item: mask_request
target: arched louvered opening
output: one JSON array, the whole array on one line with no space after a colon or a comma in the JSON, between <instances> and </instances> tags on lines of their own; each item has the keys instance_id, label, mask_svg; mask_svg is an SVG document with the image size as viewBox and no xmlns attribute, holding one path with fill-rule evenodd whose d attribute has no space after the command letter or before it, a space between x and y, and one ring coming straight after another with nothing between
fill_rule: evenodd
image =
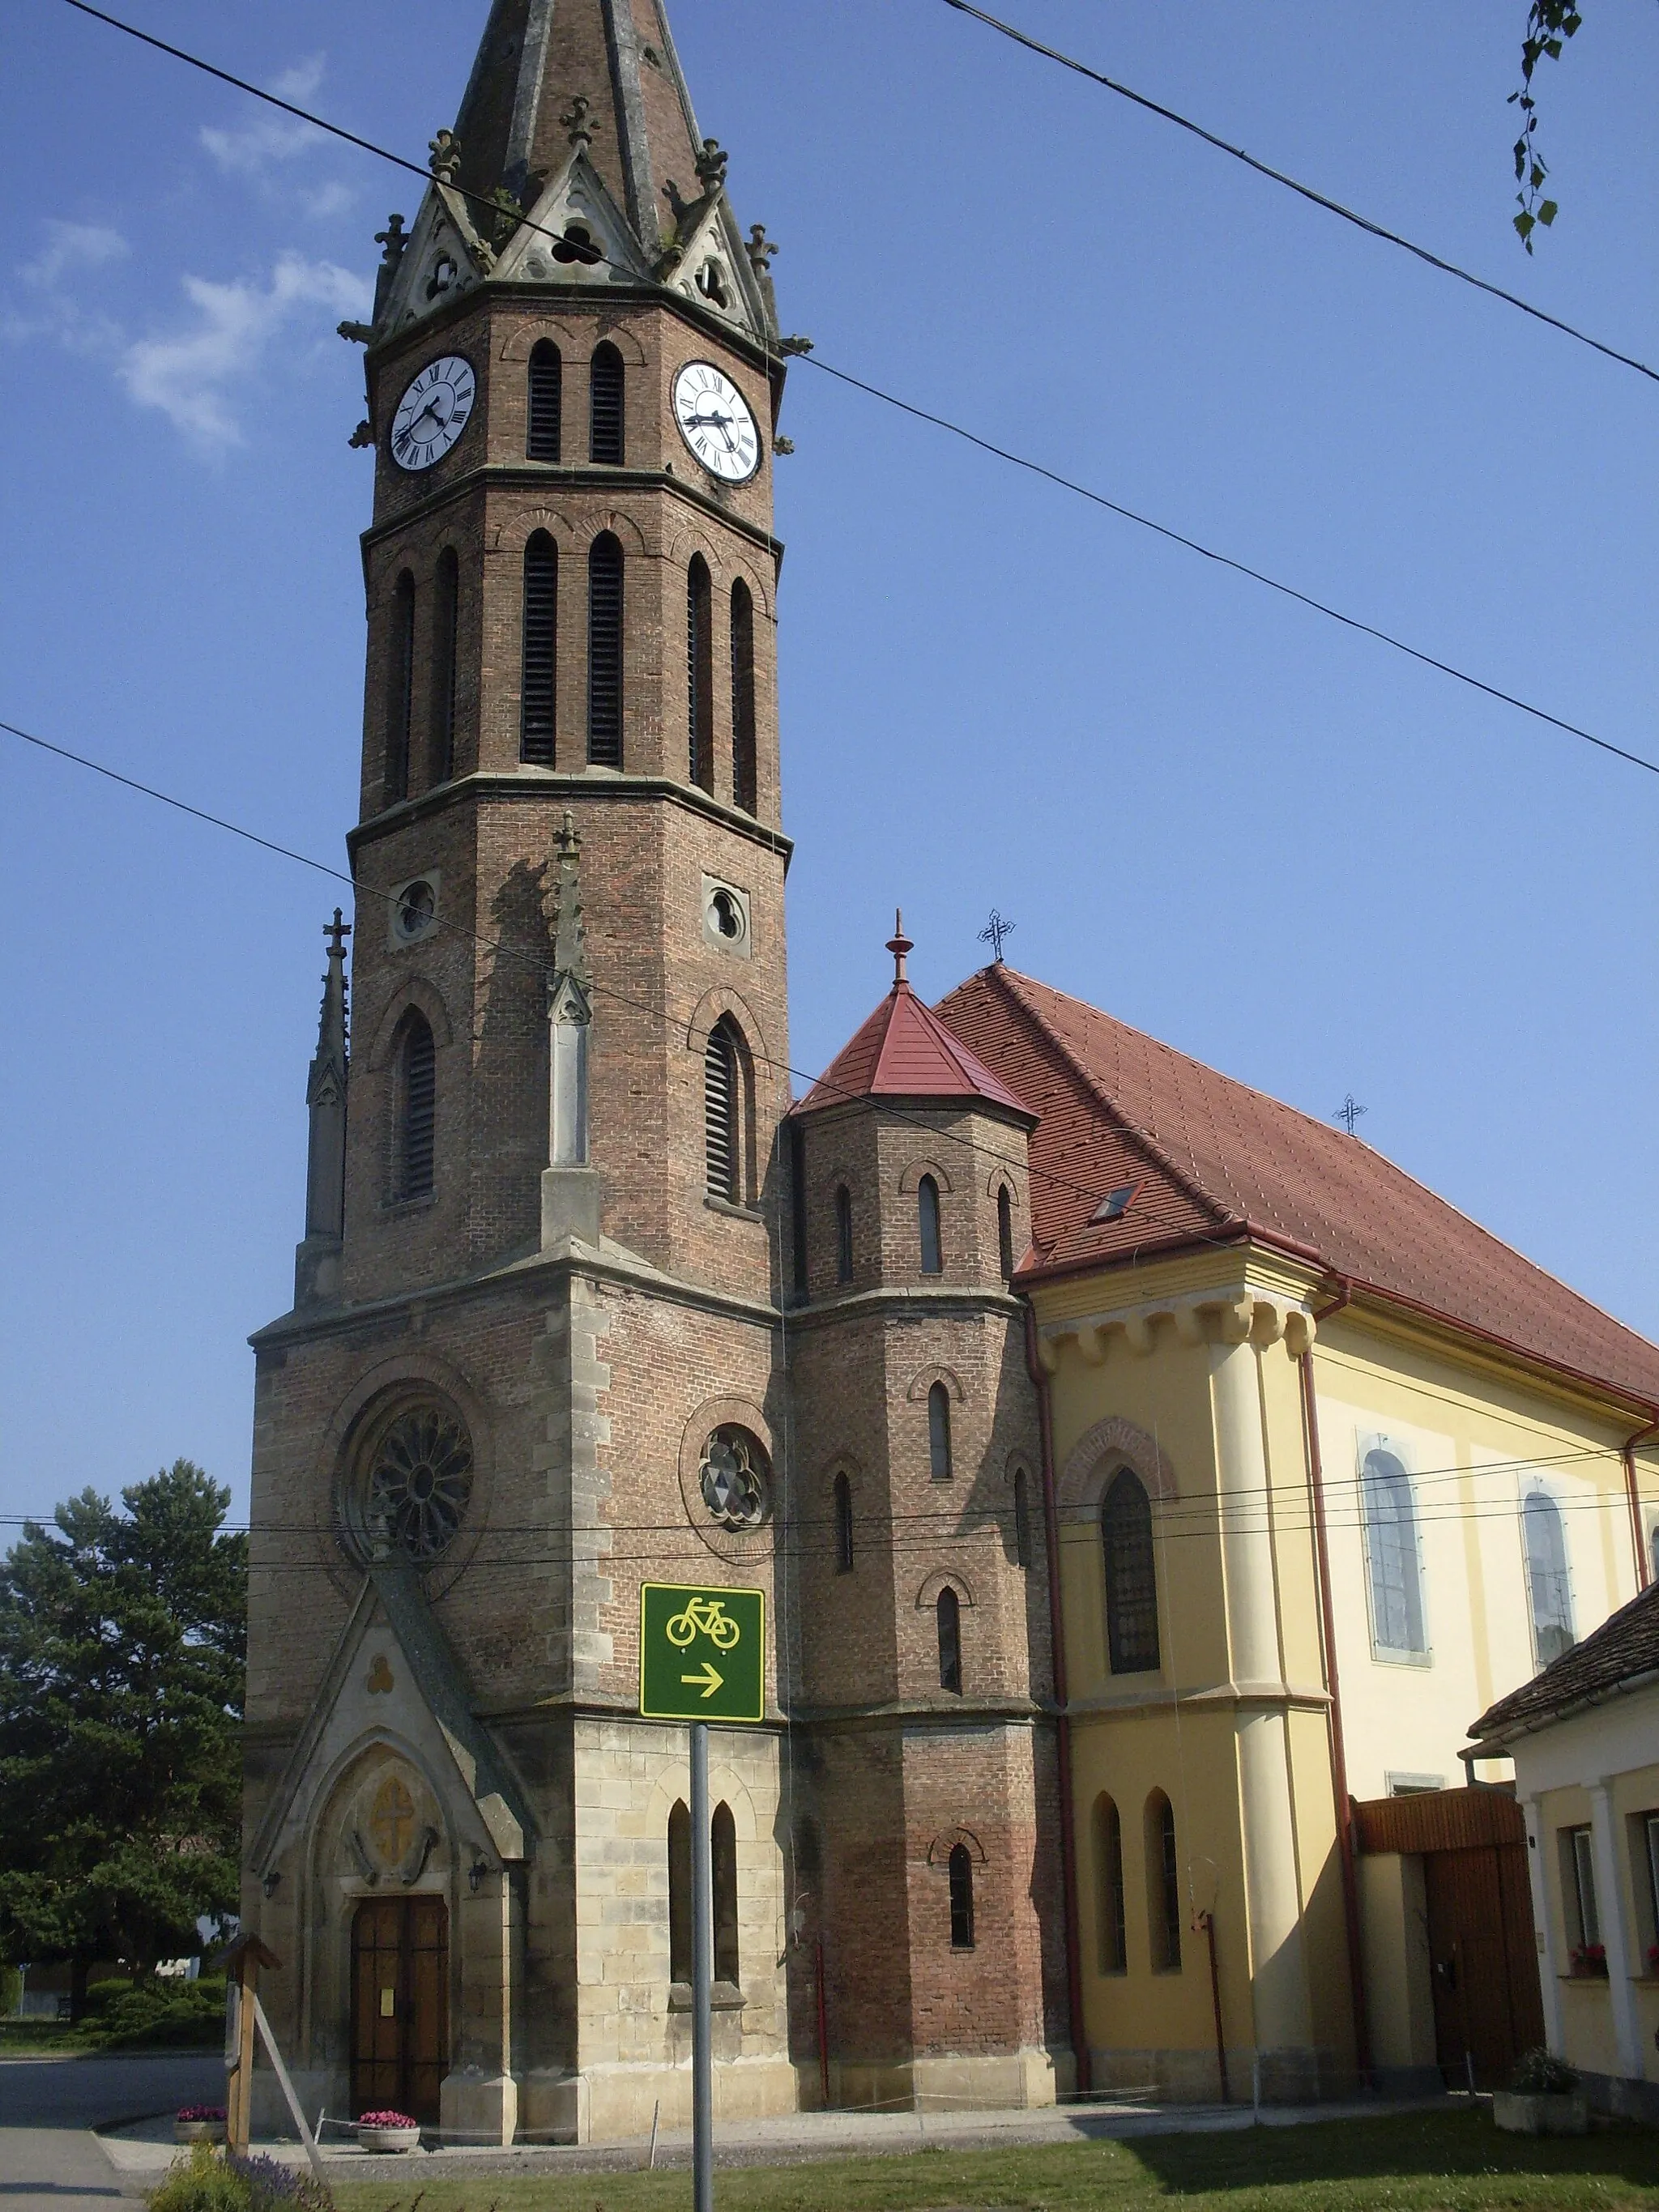
<instances>
[{"instance_id":1,"label":"arched louvered opening","mask_svg":"<svg viewBox=\"0 0 1659 2212\"><path fill-rule=\"evenodd\" d=\"M678 1800L670 1812L667 1830L670 1980L688 1984L692 1981L693 1915L690 1817L684 1802Z\"/></svg>"},{"instance_id":2,"label":"arched louvered opening","mask_svg":"<svg viewBox=\"0 0 1659 2212\"><path fill-rule=\"evenodd\" d=\"M527 543L524 556L520 757L525 763L551 768L556 763L556 725L558 559L556 544L545 531L537 531Z\"/></svg>"},{"instance_id":3,"label":"arched louvered opening","mask_svg":"<svg viewBox=\"0 0 1659 2212\"><path fill-rule=\"evenodd\" d=\"M733 1205L742 1199L742 1067L735 1034L728 1018L723 1018L710 1030L704 1054L706 1184L708 1195Z\"/></svg>"},{"instance_id":4,"label":"arched louvered opening","mask_svg":"<svg viewBox=\"0 0 1659 2212\"><path fill-rule=\"evenodd\" d=\"M942 1689L958 1695L963 1692L963 1673L959 1598L954 1589L947 1584L939 1591L935 1605L939 1659L939 1684Z\"/></svg>"},{"instance_id":5,"label":"arched louvered opening","mask_svg":"<svg viewBox=\"0 0 1659 2212\"><path fill-rule=\"evenodd\" d=\"M620 769L623 765L623 555L620 542L608 531L594 539L588 559L588 763Z\"/></svg>"},{"instance_id":6,"label":"arched louvered opening","mask_svg":"<svg viewBox=\"0 0 1659 2212\"><path fill-rule=\"evenodd\" d=\"M430 782L436 786L452 780L455 769L459 574L458 556L453 548L446 547L440 555L435 572L433 617L431 743Z\"/></svg>"},{"instance_id":7,"label":"arched louvered opening","mask_svg":"<svg viewBox=\"0 0 1659 2212\"><path fill-rule=\"evenodd\" d=\"M740 579L733 584L731 603L732 787L735 805L752 815L757 811L753 600L748 586Z\"/></svg>"},{"instance_id":8,"label":"arched louvered opening","mask_svg":"<svg viewBox=\"0 0 1659 2212\"><path fill-rule=\"evenodd\" d=\"M1154 1790L1147 1798L1144 1820L1144 1844L1148 1884L1150 1953L1154 1972L1179 1972L1182 1966L1182 1913L1175 1818L1171 1804L1165 1793Z\"/></svg>"},{"instance_id":9,"label":"arched louvered opening","mask_svg":"<svg viewBox=\"0 0 1659 2212\"><path fill-rule=\"evenodd\" d=\"M924 1175L918 1184L918 1208L921 1273L927 1274L938 1274L943 1272L939 1185L931 1175Z\"/></svg>"},{"instance_id":10,"label":"arched louvered opening","mask_svg":"<svg viewBox=\"0 0 1659 2212\"><path fill-rule=\"evenodd\" d=\"M1098 1971L1103 1974L1120 1974L1127 1971L1127 1933L1121 1815L1111 1796L1103 1792L1095 1802L1092 1820L1097 1924L1097 1954Z\"/></svg>"},{"instance_id":11,"label":"arched louvered opening","mask_svg":"<svg viewBox=\"0 0 1659 2212\"><path fill-rule=\"evenodd\" d=\"M850 1482L847 1474L837 1473L834 1481L833 1492L836 1569L838 1572L850 1572L854 1565L854 1540L853 1512Z\"/></svg>"},{"instance_id":12,"label":"arched louvered opening","mask_svg":"<svg viewBox=\"0 0 1659 2212\"><path fill-rule=\"evenodd\" d=\"M417 1009L410 1009L403 1020L396 1057L397 1090L393 1189L398 1201L428 1195L434 1189L435 1117L435 1044L430 1024Z\"/></svg>"},{"instance_id":13,"label":"arched louvered opening","mask_svg":"<svg viewBox=\"0 0 1659 2212\"><path fill-rule=\"evenodd\" d=\"M951 1480L953 1473L951 1424L950 1393L945 1382L936 1382L930 1386L927 1397L928 1424L931 1480L940 1482Z\"/></svg>"},{"instance_id":14,"label":"arched louvered opening","mask_svg":"<svg viewBox=\"0 0 1659 2212\"><path fill-rule=\"evenodd\" d=\"M975 1925L972 1855L966 1844L959 1843L953 1846L949 1855L948 1868L951 1948L969 1950L975 1947Z\"/></svg>"},{"instance_id":15,"label":"arched louvered opening","mask_svg":"<svg viewBox=\"0 0 1659 2212\"><path fill-rule=\"evenodd\" d=\"M712 794L714 787L712 584L708 566L701 555L693 555L688 571L687 620L689 770L690 781Z\"/></svg>"},{"instance_id":16,"label":"arched louvered opening","mask_svg":"<svg viewBox=\"0 0 1659 2212\"><path fill-rule=\"evenodd\" d=\"M1571 1649L1576 1644L1565 1529L1560 1511L1554 1499L1543 1491L1534 1491L1524 1499L1522 1516L1531 1613L1537 1662L1543 1668Z\"/></svg>"},{"instance_id":17,"label":"arched louvered opening","mask_svg":"<svg viewBox=\"0 0 1659 2212\"><path fill-rule=\"evenodd\" d=\"M838 1283L851 1283L854 1276L853 1211L851 1193L846 1185L839 1185L835 1194L836 1279Z\"/></svg>"},{"instance_id":18,"label":"arched louvered opening","mask_svg":"<svg viewBox=\"0 0 1659 2212\"><path fill-rule=\"evenodd\" d=\"M596 463L621 465L624 459L624 370L622 356L615 346L607 340L594 349L590 368L590 459Z\"/></svg>"},{"instance_id":19,"label":"arched louvered opening","mask_svg":"<svg viewBox=\"0 0 1659 2212\"><path fill-rule=\"evenodd\" d=\"M735 1988L739 1984L739 1966L737 1853L733 1817L726 1802L716 1805L711 1819L711 1859L714 1950L713 1978Z\"/></svg>"},{"instance_id":20,"label":"arched louvered opening","mask_svg":"<svg viewBox=\"0 0 1659 2212\"><path fill-rule=\"evenodd\" d=\"M562 357L557 346L545 338L536 344L530 356L527 379L526 458L538 462L556 463L561 459L562 423Z\"/></svg>"},{"instance_id":21,"label":"arched louvered opening","mask_svg":"<svg viewBox=\"0 0 1659 2212\"><path fill-rule=\"evenodd\" d=\"M397 579L392 599L387 643L386 732L384 754L384 798L388 805L408 796L412 717L414 665L415 585L412 574L405 569Z\"/></svg>"},{"instance_id":22,"label":"arched louvered opening","mask_svg":"<svg viewBox=\"0 0 1659 2212\"><path fill-rule=\"evenodd\" d=\"M1131 1470L1123 1468L1113 1478L1102 1506L1102 1525L1109 1665L1113 1674L1156 1671L1160 1664L1155 1559L1150 1500L1144 1486Z\"/></svg>"},{"instance_id":23,"label":"arched louvered opening","mask_svg":"<svg viewBox=\"0 0 1659 2212\"><path fill-rule=\"evenodd\" d=\"M1013 1507L1015 1555L1017 1564L1023 1569L1029 1569L1032 1562L1032 1538L1030 1503L1030 1482L1026 1470L1022 1467L1015 1468L1013 1479Z\"/></svg>"},{"instance_id":24,"label":"arched louvered opening","mask_svg":"<svg viewBox=\"0 0 1659 2212\"><path fill-rule=\"evenodd\" d=\"M1011 1194L1007 1185L1001 1185L997 1193L997 1212L1000 1258L1001 1273L1005 1281L1011 1280L1014 1272L1015 1258L1013 1241L1012 1207Z\"/></svg>"}]
</instances>

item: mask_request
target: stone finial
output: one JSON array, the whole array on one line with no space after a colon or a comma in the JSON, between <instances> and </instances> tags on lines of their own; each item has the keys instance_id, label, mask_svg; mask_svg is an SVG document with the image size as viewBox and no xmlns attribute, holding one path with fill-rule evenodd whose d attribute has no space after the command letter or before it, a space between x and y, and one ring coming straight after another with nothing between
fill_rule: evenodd
<instances>
[{"instance_id":1,"label":"stone finial","mask_svg":"<svg viewBox=\"0 0 1659 2212\"><path fill-rule=\"evenodd\" d=\"M570 810L564 810L562 826L553 840L556 869L553 930L555 982L567 975L585 988L592 981L586 950L579 873L580 842Z\"/></svg>"},{"instance_id":2,"label":"stone finial","mask_svg":"<svg viewBox=\"0 0 1659 2212\"><path fill-rule=\"evenodd\" d=\"M386 229L374 234L374 242L383 246L382 261L388 270L396 270L409 241L403 215L394 211L389 215Z\"/></svg>"},{"instance_id":3,"label":"stone finial","mask_svg":"<svg viewBox=\"0 0 1659 2212\"><path fill-rule=\"evenodd\" d=\"M763 278L769 275L769 264L780 250L777 244L768 240L764 226L757 223L752 226L745 245L745 250L751 267L757 276Z\"/></svg>"},{"instance_id":4,"label":"stone finial","mask_svg":"<svg viewBox=\"0 0 1659 2212\"><path fill-rule=\"evenodd\" d=\"M893 955L895 962L895 988L908 985L906 962L908 955L914 948L913 942L903 933L902 911L896 908L896 933L888 942L885 948Z\"/></svg>"},{"instance_id":5,"label":"stone finial","mask_svg":"<svg viewBox=\"0 0 1659 2212\"><path fill-rule=\"evenodd\" d=\"M707 197L724 187L729 155L714 138L704 138L696 165L696 173Z\"/></svg>"},{"instance_id":6,"label":"stone finial","mask_svg":"<svg viewBox=\"0 0 1659 2212\"><path fill-rule=\"evenodd\" d=\"M569 106L558 120L573 148L585 149L591 144L600 122L592 111L592 103L587 95L579 94L573 96Z\"/></svg>"},{"instance_id":7,"label":"stone finial","mask_svg":"<svg viewBox=\"0 0 1659 2212\"><path fill-rule=\"evenodd\" d=\"M440 129L429 144L429 170L435 180L443 185L453 185L456 181L461 163L462 149L460 143L453 131L447 129Z\"/></svg>"}]
</instances>

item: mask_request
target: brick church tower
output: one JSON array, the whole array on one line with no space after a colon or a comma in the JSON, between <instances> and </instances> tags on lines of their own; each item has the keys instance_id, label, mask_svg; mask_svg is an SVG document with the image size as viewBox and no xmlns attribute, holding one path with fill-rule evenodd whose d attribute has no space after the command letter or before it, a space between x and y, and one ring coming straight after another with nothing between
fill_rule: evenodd
<instances>
[{"instance_id":1,"label":"brick church tower","mask_svg":"<svg viewBox=\"0 0 1659 2212\"><path fill-rule=\"evenodd\" d=\"M909 1284L898 1221L920 1188L875 1096L855 1110L789 1112L771 465L783 370L763 234L743 241L724 190L725 155L696 127L659 0L494 0L471 79L413 226L392 217L365 353L374 512L363 541L368 646L348 1050L344 931L331 932L294 1310L257 1335L244 1913L285 1962L264 1997L303 2099L338 2112L392 2104L465 2141L622 2136L690 2112L685 1734L635 1716L640 1582L759 1583L769 1595L769 1726L714 1738L717 2108L730 2116L788 2110L818 2095L815 1929L830 1909L850 1942L827 1947L833 2096L909 2094L913 2056L993 2059L999 2100L1053 2094L1042 2047L1057 1920L1036 1809L1050 1790L1038 1727L1047 1638L1007 1528L1035 1448L997 1207L1022 1209L1023 1112L1006 1093L958 1091L933 1119L988 1129L1011 1159L1000 1183L924 1146L947 1262L939 1282ZM941 1565L969 1530L975 1559L956 1579L961 1689L915 1690L914 1656L951 1611L908 1544L879 1536L853 1609L830 1558L844 1474L852 1510L944 1528L914 1461L938 1388L963 1471ZM830 1232L787 1204L846 1158L859 1297L823 1277Z\"/></svg>"}]
</instances>

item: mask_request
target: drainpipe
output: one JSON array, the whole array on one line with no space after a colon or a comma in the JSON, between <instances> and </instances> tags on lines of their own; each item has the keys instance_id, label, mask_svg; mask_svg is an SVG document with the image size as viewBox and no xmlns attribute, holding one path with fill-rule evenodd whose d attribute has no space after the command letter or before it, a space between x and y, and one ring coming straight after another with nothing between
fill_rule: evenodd
<instances>
[{"instance_id":1,"label":"drainpipe","mask_svg":"<svg viewBox=\"0 0 1659 2212\"><path fill-rule=\"evenodd\" d=\"M1091 2087L1091 2071L1082 1996L1071 1752L1050 1396L1048 1380L1038 1360L1036 1314L1028 1299L1024 1320L1026 1364L1036 1395L1039 1418L1046 1560L1051 1629L1053 1690L1057 1716L1056 1746L1058 1762L1067 2005L1079 2094L1088 2094Z\"/></svg>"},{"instance_id":2,"label":"drainpipe","mask_svg":"<svg viewBox=\"0 0 1659 2212\"><path fill-rule=\"evenodd\" d=\"M1632 1436L1623 1448L1623 1460L1635 1560L1638 1592L1646 1588L1651 1577L1642 1530L1639 1497L1635 1456L1637 1448L1659 1435L1659 1419Z\"/></svg>"},{"instance_id":3,"label":"drainpipe","mask_svg":"<svg viewBox=\"0 0 1659 2212\"><path fill-rule=\"evenodd\" d=\"M1329 1744L1331 1774L1337 1825L1357 2062L1363 2080L1370 2081L1371 2057L1365 1995L1350 1790L1347 1778L1330 1571L1311 1339L1298 1358L1314 1522L1322 1620L1330 1701ZM1345 1309L1352 1300L1352 1285L1339 1277L1336 1297L1312 1316L1315 1328Z\"/></svg>"}]
</instances>

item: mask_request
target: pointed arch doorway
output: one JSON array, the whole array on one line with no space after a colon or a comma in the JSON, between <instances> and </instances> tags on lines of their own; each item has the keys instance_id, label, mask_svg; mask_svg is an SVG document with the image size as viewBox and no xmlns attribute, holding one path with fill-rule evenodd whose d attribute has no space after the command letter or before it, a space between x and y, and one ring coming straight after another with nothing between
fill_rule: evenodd
<instances>
[{"instance_id":1,"label":"pointed arch doorway","mask_svg":"<svg viewBox=\"0 0 1659 2212\"><path fill-rule=\"evenodd\" d=\"M447 1907L441 1897L408 1896L366 1899L356 1907L352 1923L352 2027L350 2084L352 2115L386 2108L404 2112L427 2126L440 2124L440 2087L448 2067L448 1993Z\"/></svg>"}]
</instances>

